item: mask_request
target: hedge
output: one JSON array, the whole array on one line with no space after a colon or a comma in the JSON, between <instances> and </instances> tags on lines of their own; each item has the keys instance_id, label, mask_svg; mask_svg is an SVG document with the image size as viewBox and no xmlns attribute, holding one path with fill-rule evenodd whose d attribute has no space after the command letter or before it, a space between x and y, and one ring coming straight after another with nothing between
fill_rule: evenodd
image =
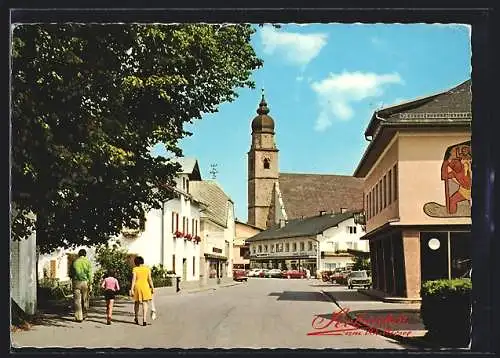
<instances>
[{"instance_id":1,"label":"hedge","mask_svg":"<svg viewBox=\"0 0 500 358\"><path fill-rule=\"evenodd\" d=\"M422 302L421 303L421 316L425 327L428 331L428 337L439 341L444 344L450 344L454 346L467 346L470 339L470 332L471 294L472 284L470 279L453 279L451 280L441 280L427 281L423 283L421 291Z\"/></svg>"}]
</instances>

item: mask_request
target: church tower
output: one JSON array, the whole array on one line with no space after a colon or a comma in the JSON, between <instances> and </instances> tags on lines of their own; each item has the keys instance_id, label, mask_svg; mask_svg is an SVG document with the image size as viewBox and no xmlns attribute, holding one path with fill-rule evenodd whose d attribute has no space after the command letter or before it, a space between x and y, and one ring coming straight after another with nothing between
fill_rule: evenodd
<instances>
[{"instance_id":1,"label":"church tower","mask_svg":"<svg viewBox=\"0 0 500 358\"><path fill-rule=\"evenodd\" d=\"M275 143L274 120L268 115L269 109L262 92L262 98L257 111L257 115L252 122L252 140L250 150L248 153L248 224L263 228L267 228L270 212L272 216L272 200L274 193L274 186L279 177L278 156L278 150Z\"/></svg>"}]
</instances>

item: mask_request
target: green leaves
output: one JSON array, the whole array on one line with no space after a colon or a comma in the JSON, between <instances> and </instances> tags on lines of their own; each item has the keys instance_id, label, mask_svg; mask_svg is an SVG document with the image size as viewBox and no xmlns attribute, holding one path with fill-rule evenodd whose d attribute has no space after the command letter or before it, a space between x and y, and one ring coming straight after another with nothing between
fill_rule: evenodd
<instances>
[{"instance_id":1,"label":"green leaves","mask_svg":"<svg viewBox=\"0 0 500 358\"><path fill-rule=\"evenodd\" d=\"M440 280L427 281L422 284L421 296L446 296L460 294L469 294L472 288L472 283L470 279L466 278L459 278L461 279L444 280L446 279Z\"/></svg>"},{"instance_id":2,"label":"green leaves","mask_svg":"<svg viewBox=\"0 0 500 358\"><path fill-rule=\"evenodd\" d=\"M151 158L150 146L162 141L170 155L182 155L178 141L189 134L183 128L184 124L207 113L215 112L221 103L235 100L238 87L254 87L249 74L262 65L250 44L250 38L254 31L250 25L215 25L193 24L166 25L122 24L101 25L61 24L18 25L13 32L12 95L12 125L13 141L12 196L23 212L33 212L46 219L46 235L40 235L39 243L43 252L61 246L91 245L107 241L110 236L118 234L123 226L133 225L132 219L144 217L144 210L160 207L161 201L172 199L173 193L165 189L154 191L153 187L162 184L173 185L177 167L164 158ZM26 234L25 223L19 219L13 225L14 237L19 238Z\"/></svg>"}]
</instances>

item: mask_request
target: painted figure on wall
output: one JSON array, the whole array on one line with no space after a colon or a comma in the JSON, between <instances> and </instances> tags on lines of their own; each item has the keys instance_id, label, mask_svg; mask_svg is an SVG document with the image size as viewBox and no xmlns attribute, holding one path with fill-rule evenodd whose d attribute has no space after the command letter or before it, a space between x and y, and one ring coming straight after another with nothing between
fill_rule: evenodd
<instances>
[{"instance_id":1,"label":"painted figure on wall","mask_svg":"<svg viewBox=\"0 0 500 358\"><path fill-rule=\"evenodd\" d=\"M424 212L428 215L434 217L465 217L470 216L472 199L471 195L472 175L472 159L470 141L468 141L448 147L445 153L441 169L441 179L444 183L445 205L441 205L434 202L428 203L424 205Z\"/></svg>"}]
</instances>

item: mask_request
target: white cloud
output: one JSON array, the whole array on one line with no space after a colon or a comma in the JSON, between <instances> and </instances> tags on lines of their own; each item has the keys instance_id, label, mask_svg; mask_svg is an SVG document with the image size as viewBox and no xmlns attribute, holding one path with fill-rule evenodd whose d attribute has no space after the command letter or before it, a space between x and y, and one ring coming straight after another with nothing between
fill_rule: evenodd
<instances>
[{"instance_id":1,"label":"white cloud","mask_svg":"<svg viewBox=\"0 0 500 358\"><path fill-rule=\"evenodd\" d=\"M301 75L296 77L296 81L301 82L303 81L304 77Z\"/></svg>"},{"instance_id":2,"label":"white cloud","mask_svg":"<svg viewBox=\"0 0 500 358\"><path fill-rule=\"evenodd\" d=\"M261 29L260 34L264 52L270 55L277 53L284 56L285 60L294 65L306 65L318 55L321 50L327 43L327 35L322 33L304 34L282 31L278 30L271 26L266 26Z\"/></svg>"},{"instance_id":3,"label":"white cloud","mask_svg":"<svg viewBox=\"0 0 500 358\"><path fill-rule=\"evenodd\" d=\"M352 102L357 102L372 97L377 97L382 95L384 90L384 86L391 84L402 84L403 82L398 73L387 74L383 74L356 72L345 72L338 74L331 73L325 79L311 83L311 87L318 97L318 101L320 108L320 112L315 125L315 130L322 131L331 126L334 119L344 120L348 120L353 117L354 113L352 106Z\"/></svg>"}]
</instances>

